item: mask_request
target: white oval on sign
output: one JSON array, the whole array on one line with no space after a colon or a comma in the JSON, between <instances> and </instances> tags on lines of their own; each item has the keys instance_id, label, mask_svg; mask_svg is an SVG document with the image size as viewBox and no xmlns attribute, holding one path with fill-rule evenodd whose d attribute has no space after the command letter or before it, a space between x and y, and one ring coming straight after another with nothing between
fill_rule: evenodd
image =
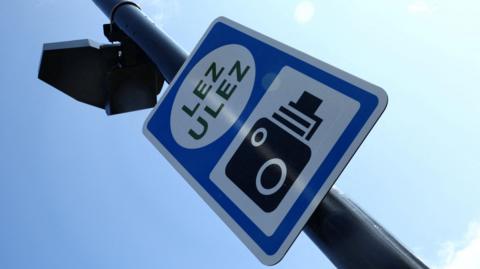
<instances>
[{"instance_id":1,"label":"white oval on sign","mask_svg":"<svg viewBox=\"0 0 480 269\"><path fill-rule=\"evenodd\" d=\"M177 143L186 148L193 149L203 147L215 141L227 131L236 121L245 107L253 89L255 77L255 62L249 50L240 45L232 44L220 47L211 52L198 62L186 76L177 93L172 109L170 124L173 136Z\"/></svg>"}]
</instances>

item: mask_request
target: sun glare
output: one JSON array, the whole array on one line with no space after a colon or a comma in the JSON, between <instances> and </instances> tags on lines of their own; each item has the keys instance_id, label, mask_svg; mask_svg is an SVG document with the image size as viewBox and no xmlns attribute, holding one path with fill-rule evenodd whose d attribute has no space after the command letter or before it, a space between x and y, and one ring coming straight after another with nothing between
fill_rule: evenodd
<instances>
[{"instance_id":1,"label":"sun glare","mask_svg":"<svg viewBox=\"0 0 480 269\"><path fill-rule=\"evenodd\" d=\"M294 16L296 22L303 24L310 22L313 17L315 12L315 8L314 4L310 1L300 1L302 2L298 3L295 9Z\"/></svg>"}]
</instances>

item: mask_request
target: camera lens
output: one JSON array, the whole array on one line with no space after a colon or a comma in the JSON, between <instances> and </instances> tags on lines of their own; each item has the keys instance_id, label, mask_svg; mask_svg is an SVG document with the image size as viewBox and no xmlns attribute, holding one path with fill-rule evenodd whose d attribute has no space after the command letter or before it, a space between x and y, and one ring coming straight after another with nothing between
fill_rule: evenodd
<instances>
[{"instance_id":1,"label":"camera lens","mask_svg":"<svg viewBox=\"0 0 480 269\"><path fill-rule=\"evenodd\" d=\"M286 179L287 173L287 169L285 164L282 160L278 158L274 158L269 160L262 165L259 170L256 177L256 187L259 192L264 195L272 195L280 189L284 183ZM276 181L276 183L274 184L271 183Z\"/></svg>"},{"instance_id":2,"label":"camera lens","mask_svg":"<svg viewBox=\"0 0 480 269\"><path fill-rule=\"evenodd\" d=\"M266 140L267 138L267 131L264 127L258 129L252 134L251 139L251 144L255 147L261 146Z\"/></svg>"}]
</instances>

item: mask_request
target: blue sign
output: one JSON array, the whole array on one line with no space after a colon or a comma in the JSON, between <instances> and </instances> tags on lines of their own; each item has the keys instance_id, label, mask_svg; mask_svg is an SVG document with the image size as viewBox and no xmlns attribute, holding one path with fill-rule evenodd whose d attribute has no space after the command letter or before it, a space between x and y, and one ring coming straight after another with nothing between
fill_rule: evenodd
<instances>
[{"instance_id":1,"label":"blue sign","mask_svg":"<svg viewBox=\"0 0 480 269\"><path fill-rule=\"evenodd\" d=\"M387 97L384 91L377 87L225 18L219 18L213 22L145 123L144 132L147 137L256 256L265 264L275 264L283 257L315 209L329 190L382 113L387 105Z\"/></svg>"}]
</instances>

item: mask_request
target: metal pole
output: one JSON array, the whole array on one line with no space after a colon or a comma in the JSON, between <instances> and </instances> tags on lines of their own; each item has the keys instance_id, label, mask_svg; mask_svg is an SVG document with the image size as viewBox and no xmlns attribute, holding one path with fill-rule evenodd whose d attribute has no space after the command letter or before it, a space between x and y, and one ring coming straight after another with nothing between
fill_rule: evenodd
<instances>
[{"instance_id":1,"label":"metal pole","mask_svg":"<svg viewBox=\"0 0 480 269\"><path fill-rule=\"evenodd\" d=\"M114 23L127 35L143 50L156 66L165 79L168 83L172 82L175 75L180 68L187 57L186 52L179 46L167 34L157 27L151 19L147 15L142 12L137 4L131 1L121 0L92 0L102 11L105 15L109 17L112 23Z\"/></svg>"},{"instance_id":2,"label":"metal pole","mask_svg":"<svg viewBox=\"0 0 480 269\"><path fill-rule=\"evenodd\" d=\"M339 191L333 187L319 206L314 212L304 229L304 231L310 238L338 268L363 268L361 269L376 268L402 269L411 268L428 268L425 264L416 257L403 246L379 224L358 206Z\"/></svg>"},{"instance_id":3,"label":"metal pole","mask_svg":"<svg viewBox=\"0 0 480 269\"><path fill-rule=\"evenodd\" d=\"M311 217L304 229L306 233L312 240L338 268L348 269L352 268L393 269L428 268L396 240L383 228L363 211L352 201L333 188L327 195ZM134 2L123 0L93 0L98 7L126 34L144 51L155 64L166 80L170 83L188 56L171 38L154 24L151 19L146 16Z\"/></svg>"}]
</instances>

